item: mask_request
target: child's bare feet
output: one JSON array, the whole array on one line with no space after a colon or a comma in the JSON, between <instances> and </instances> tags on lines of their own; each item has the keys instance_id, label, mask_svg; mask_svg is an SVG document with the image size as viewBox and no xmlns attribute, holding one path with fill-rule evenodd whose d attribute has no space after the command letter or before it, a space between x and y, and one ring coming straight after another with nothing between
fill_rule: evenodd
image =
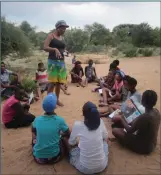
<instances>
[{"instance_id":1,"label":"child's bare feet","mask_svg":"<svg viewBox=\"0 0 161 175\"><path fill-rule=\"evenodd\" d=\"M66 91L63 93L66 95L72 95Z\"/></svg>"},{"instance_id":2,"label":"child's bare feet","mask_svg":"<svg viewBox=\"0 0 161 175\"><path fill-rule=\"evenodd\" d=\"M63 107L64 106L63 103L61 103L58 99L57 104L58 106Z\"/></svg>"},{"instance_id":3,"label":"child's bare feet","mask_svg":"<svg viewBox=\"0 0 161 175\"><path fill-rule=\"evenodd\" d=\"M39 97L35 97L36 102L37 101L41 99Z\"/></svg>"}]
</instances>

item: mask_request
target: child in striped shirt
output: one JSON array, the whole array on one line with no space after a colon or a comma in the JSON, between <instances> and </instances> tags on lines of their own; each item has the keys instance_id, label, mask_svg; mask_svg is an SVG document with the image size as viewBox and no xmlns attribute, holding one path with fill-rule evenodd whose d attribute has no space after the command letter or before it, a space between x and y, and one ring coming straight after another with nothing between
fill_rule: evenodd
<instances>
[{"instance_id":1,"label":"child in striped shirt","mask_svg":"<svg viewBox=\"0 0 161 175\"><path fill-rule=\"evenodd\" d=\"M38 65L38 69L36 71L36 80L40 88L41 92L42 93L47 90L48 86L48 79L47 70L45 68L43 63L41 61Z\"/></svg>"}]
</instances>

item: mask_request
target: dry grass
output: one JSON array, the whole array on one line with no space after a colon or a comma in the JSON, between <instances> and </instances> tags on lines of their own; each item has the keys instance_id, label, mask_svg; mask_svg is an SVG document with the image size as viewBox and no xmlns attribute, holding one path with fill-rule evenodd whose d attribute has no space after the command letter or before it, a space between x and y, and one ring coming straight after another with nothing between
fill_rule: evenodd
<instances>
[{"instance_id":1,"label":"dry grass","mask_svg":"<svg viewBox=\"0 0 161 175\"><path fill-rule=\"evenodd\" d=\"M37 68L37 64L40 62L43 62L46 67L47 65L47 61L48 53L47 53L43 51L34 51L34 55L26 58L21 58L21 59L18 57L9 56L5 61L7 63L8 67L16 71L21 69L27 73L33 74ZM109 55L101 54L103 55L91 54L80 54L76 55L78 61L79 59L82 63L83 64L87 64L90 58L91 59L93 60L95 64L106 64L106 63L111 61L110 57L107 56ZM66 62L68 71L72 68L71 62L73 55L70 55L70 56L66 58Z\"/></svg>"}]
</instances>

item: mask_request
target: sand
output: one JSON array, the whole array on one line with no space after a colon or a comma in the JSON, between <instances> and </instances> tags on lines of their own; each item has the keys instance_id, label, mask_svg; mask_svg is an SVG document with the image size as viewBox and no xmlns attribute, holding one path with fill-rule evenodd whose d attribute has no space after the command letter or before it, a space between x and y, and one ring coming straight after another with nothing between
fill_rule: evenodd
<instances>
[{"instance_id":1,"label":"sand","mask_svg":"<svg viewBox=\"0 0 161 175\"><path fill-rule=\"evenodd\" d=\"M2 125L2 174L81 174L76 170L65 159L58 163L54 165L39 165L34 162L31 151L31 136L30 127L26 128L17 129L13 129L7 130ZM155 151L149 156L139 155L129 151L122 147L116 142L111 142L109 146L109 163L108 167L102 174L160 174L160 133L158 136L158 143ZM137 89L141 92L147 89L153 89L158 93L158 97L160 97L160 59L159 57L152 57L150 58L145 58L123 59L121 61L120 68L126 72L127 74L132 75L138 80L138 85ZM61 93L61 101L66 105L62 108L57 108L56 111L60 116L64 117L67 122L71 127L75 120L80 120L83 118L82 113L82 107L85 102L91 101L97 104L99 99L98 94L90 92L96 86L93 84L89 84L87 88L82 88L74 86L69 83L69 91L71 92L71 96L67 96ZM41 108L41 101L34 103L31 107L31 112L37 116L42 114L44 112ZM108 71L109 64L97 64L96 67L99 76L106 75ZM105 118L104 120L109 132L109 134L112 138L110 124ZM157 107L160 111L160 98L158 99Z\"/></svg>"}]
</instances>

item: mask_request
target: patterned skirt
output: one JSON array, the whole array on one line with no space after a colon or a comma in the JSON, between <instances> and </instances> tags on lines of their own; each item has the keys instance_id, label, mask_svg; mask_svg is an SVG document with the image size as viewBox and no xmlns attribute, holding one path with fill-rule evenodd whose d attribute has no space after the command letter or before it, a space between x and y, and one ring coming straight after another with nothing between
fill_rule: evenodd
<instances>
[{"instance_id":1,"label":"patterned skirt","mask_svg":"<svg viewBox=\"0 0 161 175\"><path fill-rule=\"evenodd\" d=\"M56 83L65 84L67 80L67 72L64 60L54 60L48 59L48 81L51 83Z\"/></svg>"}]
</instances>

